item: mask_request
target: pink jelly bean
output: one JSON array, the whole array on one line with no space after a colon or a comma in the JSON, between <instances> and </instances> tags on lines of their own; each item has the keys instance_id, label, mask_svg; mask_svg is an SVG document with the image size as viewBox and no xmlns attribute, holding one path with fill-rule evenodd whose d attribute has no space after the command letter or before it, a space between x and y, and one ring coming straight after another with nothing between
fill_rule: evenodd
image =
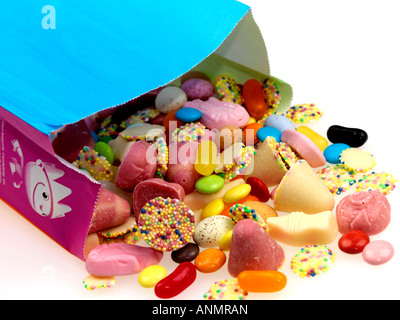
<instances>
[{"instance_id":1,"label":"pink jelly bean","mask_svg":"<svg viewBox=\"0 0 400 320\"><path fill-rule=\"evenodd\" d=\"M178 265L178 267L169 275L165 278L158 282L154 289L156 296L162 299L167 299L175 297L189 287L195 281L197 273L195 265L192 263L187 261Z\"/></svg>"},{"instance_id":2,"label":"pink jelly bean","mask_svg":"<svg viewBox=\"0 0 400 320\"><path fill-rule=\"evenodd\" d=\"M368 263L372 265L380 265L390 261L394 254L394 249L392 245L388 242L383 240L377 240L373 241L366 245L362 253L362 258Z\"/></svg>"}]
</instances>

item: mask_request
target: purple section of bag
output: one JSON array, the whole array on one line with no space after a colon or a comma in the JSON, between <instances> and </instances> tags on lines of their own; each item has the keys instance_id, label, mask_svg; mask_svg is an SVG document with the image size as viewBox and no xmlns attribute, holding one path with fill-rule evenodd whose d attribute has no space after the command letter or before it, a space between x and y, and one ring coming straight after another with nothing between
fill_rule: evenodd
<instances>
[{"instance_id":1,"label":"purple section of bag","mask_svg":"<svg viewBox=\"0 0 400 320\"><path fill-rule=\"evenodd\" d=\"M0 160L1 164L0 177L0 197L7 202L41 230L67 250L84 261L83 250L94 207L100 186L55 156L49 137L38 131L4 109L0 108L0 148L1 155Z\"/></svg>"}]
</instances>

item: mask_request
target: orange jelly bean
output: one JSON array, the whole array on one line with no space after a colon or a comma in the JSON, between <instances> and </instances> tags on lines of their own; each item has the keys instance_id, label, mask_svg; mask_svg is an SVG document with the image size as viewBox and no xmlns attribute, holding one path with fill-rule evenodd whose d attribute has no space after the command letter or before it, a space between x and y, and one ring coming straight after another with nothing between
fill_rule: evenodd
<instances>
[{"instance_id":1,"label":"orange jelly bean","mask_svg":"<svg viewBox=\"0 0 400 320\"><path fill-rule=\"evenodd\" d=\"M276 292L281 290L286 287L287 281L287 277L282 273L278 271L272 270L247 270L242 272L237 276L238 283L241 289L248 292Z\"/></svg>"},{"instance_id":2,"label":"orange jelly bean","mask_svg":"<svg viewBox=\"0 0 400 320\"><path fill-rule=\"evenodd\" d=\"M257 131L264 126L260 123L252 123L245 126L242 131L243 131L244 136L245 140L244 140L246 145L253 145L260 141L259 140L257 137ZM250 131L252 131L252 135L250 137Z\"/></svg>"},{"instance_id":3,"label":"orange jelly bean","mask_svg":"<svg viewBox=\"0 0 400 320\"><path fill-rule=\"evenodd\" d=\"M258 80L254 79L250 79L243 84L242 94L246 108L250 115L256 119L260 119L265 115L267 108L267 104L266 104L263 92L263 88Z\"/></svg>"},{"instance_id":4,"label":"orange jelly bean","mask_svg":"<svg viewBox=\"0 0 400 320\"><path fill-rule=\"evenodd\" d=\"M194 262L195 267L196 266L197 270L203 273L210 273L214 272L218 270L225 264L226 260L226 256L224 252L218 249L214 248L208 248L210 249L206 249L199 254L196 258Z\"/></svg>"}]
</instances>

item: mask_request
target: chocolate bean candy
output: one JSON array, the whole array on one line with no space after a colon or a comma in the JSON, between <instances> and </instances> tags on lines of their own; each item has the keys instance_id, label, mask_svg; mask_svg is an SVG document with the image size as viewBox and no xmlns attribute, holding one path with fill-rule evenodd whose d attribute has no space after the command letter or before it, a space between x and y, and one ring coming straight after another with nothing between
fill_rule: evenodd
<instances>
[{"instance_id":1,"label":"chocolate bean candy","mask_svg":"<svg viewBox=\"0 0 400 320\"><path fill-rule=\"evenodd\" d=\"M327 132L327 136L329 140L333 143L343 143L356 148L361 146L365 144L368 139L368 135L364 130L355 128L349 128L337 125L332 125L334 126L329 127Z\"/></svg>"},{"instance_id":2,"label":"chocolate bean candy","mask_svg":"<svg viewBox=\"0 0 400 320\"><path fill-rule=\"evenodd\" d=\"M193 243L188 243L183 247L179 249L172 252L171 255L172 260L177 263L181 263L186 261L190 261L194 260L197 256L199 254L200 250L198 245Z\"/></svg>"}]
</instances>

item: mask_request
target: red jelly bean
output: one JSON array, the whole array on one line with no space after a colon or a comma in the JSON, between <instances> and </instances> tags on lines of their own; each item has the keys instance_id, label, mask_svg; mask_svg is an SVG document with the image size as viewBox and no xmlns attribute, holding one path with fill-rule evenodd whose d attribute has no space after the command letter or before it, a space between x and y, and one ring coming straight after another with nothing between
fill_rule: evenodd
<instances>
[{"instance_id":1,"label":"red jelly bean","mask_svg":"<svg viewBox=\"0 0 400 320\"><path fill-rule=\"evenodd\" d=\"M263 93L263 89L259 81L255 79L251 79L246 81L243 86L242 93L245 105L250 115L256 119L263 117L266 112L267 107Z\"/></svg>"},{"instance_id":2,"label":"red jelly bean","mask_svg":"<svg viewBox=\"0 0 400 320\"><path fill-rule=\"evenodd\" d=\"M266 202L268 201L270 197L270 193L268 188L263 181L256 177L249 177L246 182L251 186L251 190L250 194L256 197L262 202Z\"/></svg>"},{"instance_id":3,"label":"red jelly bean","mask_svg":"<svg viewBox=\"0 0 400 320\"><path fill-rule=\"evenodd\" d=\"M351 254L357 254L362 252L364 248L370 241L369 235L360 230L354 230L344 234L339 240L338 245L340 249L341 250L346 253Z\"/></svg>"},{"instance_id":4,"label":"red jelly bean","mask_svg":"<svg viewBox=\"0 0 400 320\"><path fill-rule=\"evenodd\" d=\"M154 289L157 297L163 299L168 299L176 296L182 292L186 289L195 281L196 277L196 267L190 262L184 262L179 264L177 268L169 275L157 283Z\"/></svg>"}]
</instances>

